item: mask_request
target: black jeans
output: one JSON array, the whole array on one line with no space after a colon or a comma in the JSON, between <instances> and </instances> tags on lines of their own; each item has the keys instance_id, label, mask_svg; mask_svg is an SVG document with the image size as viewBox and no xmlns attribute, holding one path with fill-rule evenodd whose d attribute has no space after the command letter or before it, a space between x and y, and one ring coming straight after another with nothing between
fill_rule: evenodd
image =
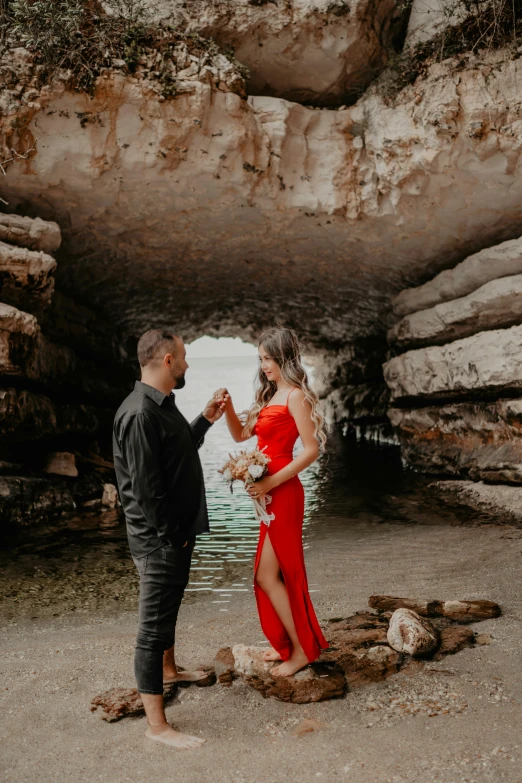
<instances>
[{"instance_id":1,"label":"black jeans","mask_svg":"<svg viewBox=\"0 0 522 783\"><path fill-rule=\"evenodd\" d=\"M145 557L134 560L140 577L139 622L135 655L135 674L139 693L159 695L163 694L163 652L173 646L175 639L175 628L179 609L189 577L192 554L196 538L190 538L185 547L168 544L162 546Z\"/></svg>"}]
</instances>

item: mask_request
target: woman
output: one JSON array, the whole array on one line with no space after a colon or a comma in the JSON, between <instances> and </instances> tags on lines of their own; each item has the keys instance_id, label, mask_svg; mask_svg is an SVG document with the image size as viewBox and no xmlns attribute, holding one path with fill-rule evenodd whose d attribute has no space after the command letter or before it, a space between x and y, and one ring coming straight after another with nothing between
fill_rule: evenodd
<instances>
[{"instance_id":1,"label":"woman","mask_svg":"<svg viewBox=\"0 0 522 783\"><path fill-rule=\"evenodd\" d=\"M234 440L239 443L257 434L259 447L271 458L266 476L248 487L250 496L261 501L267 493L272 498L267 511L275 516L269 527L262 522L255 562L255 593L262 629L273 647L264 654L265 661L284 661L271 670L274 675L291 676L318 657L328 645L320 629L309 595L302 541L302 530L304 511L304 493L298 474L316 460L326 441L323 419L318 410L318 399L309 386L307 376L301 362L299 345L296 334L291 329L273 328L264 332L259 341L260 366L254 404L247 412L243 421L237 416L230 398L225 409L227 425ZM300 436L304 449L293 459L293 447Z\"/></svg>"}]
</instances>

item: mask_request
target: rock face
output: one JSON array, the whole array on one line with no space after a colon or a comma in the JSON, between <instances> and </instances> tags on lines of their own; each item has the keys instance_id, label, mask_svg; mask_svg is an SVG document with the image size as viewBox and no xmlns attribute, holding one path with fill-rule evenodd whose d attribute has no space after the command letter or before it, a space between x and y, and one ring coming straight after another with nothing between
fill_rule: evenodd
<instances>
[{"instance_id":1,"label":"rock face","mask_svg":"<svg viewBox=\"0 0 522 783\"><path fill-rule=\"evenodd\" d=\"M77 306L69 298L54 294L54 275L57 262L46 252L60 247L60 236L57 224L2 214L0 218L0 234L5 241L0 242L0 294L4 301L0 303L0 475L0 525L25 525L50 519L83 503L102 497L107 479L112 479L112 465L102 454L110 455L110 423L116 406L128 391L133 373L128 351L129 341L118 337L117 332L84 306ZM109 360L102 369L99 361L104 358ZM22 246L25 241L31 249Z\"/></svg>"},{"instance_id":2,"label":"rock face","mask_svg":"<svg viewBox=\"0 0 522 783\"><path fill-rule=\"evenodd\" d=\"M198 0L186 3L181 0L164 0L158 4L155 0L151 4L156 20L170 20L192 32L211 38L225 49L233 48L235 57L249 68L248 91L250 95L272 95L296 102L320 105L335 105L352 102L386 64L406 22L405 7L393 0L332 0L292 0L284 3L243 0L210 2Z\"/></svg>"},{"instance_id":3,"label":"rock face","mask_svg":"<svg viewBox=\"0 0 522 783\"><path fill-rule=\"evenodd\" d=\"M511 326L522 322L522 275L514 275L489 282L467 296L406 316L389 333L389 339L399 348L439 344L443 344L485 330Z\"/></svg>"},{"instance_id":4,"label":"rock face","mask_svg":"<svg viewBox=\"0 0 522 783\"><path fill-rule=\"evenodd\" d=\"M493 403L466 403L410 409L390 409L389 414L392 423L399 434L404 461L423 472L453 475L494 482L522 483L522 400L500 400Z\"/></svg>"},{"instance_id":5,"label":"rock face","mask_svg":"<svg viewBox=\"0 0 522 783\"><path fill-rule=\"evenodd\" d=\"M387 633L387 637L390 647L399 652L418 657L426 656L433 652L439 644L439 635L431 623L410 609L404 608L398 608L392 615Z\"/></svg>"},{"instance_id":6,"label":"rock face","mask_svg":"<svg viewBox=\"0 0 522 783\"><path fill-rule=\"evenodd\" d=\"M511 391L520 393L522 389L522 366L518 361L522 348L522 325L507 329L484 332L441 346L435 346L409 351L392 359L384 365L384 376L390 390L392 401L428 400L486 394L495 395Z\"/></svg>"},{"instance_id":7,"label":"rock face","mask_svg":"<svg viewBox=\"0 0 522 783\"><path fill-rule=\"evenodd\" d=\"M443 271L430 281L419 287L407 289L396 296L392 303L395 314L401 316L433 308L438 304L462 298L476 291L489 282L506 277L522 274L522 238L517 238L482 250L468 257L454 268Z\"/></svg>"},{"instance_id":8,"label":"rock face","mask_svg":"<svg viewBox=\"0 0 522 783\"><path fill-rule=\"evenodd\" d=\"M387 413L400 441L404 461L422 471L494 482L522 483L522 412L520 364L519 360L522 336L522 240L516 239L481 251L467 258L453 269L444 271L422 286L402 292L393 302L395 312L404 316L387 334L394 352L422 345L390 359L383 368L393 406Z\"/></svg>"},{"instance_id":9,"label":"rock face","mask_svg":"<svg viewBox=\"0 0 522 783\"><path fill-rule=\"evenodd\" d=\"M266 696L271 696L285 702L302 703L316 702L336 697L342 696L346 689L346 681L343 673L335 667L320 663L312 664L292 677L276 677L271 675L271 670L275 664L264 662L262 656L266 648L247 646L239 644L232 648L235 671L241 676L243 680Z\"/></svg>"},{"instance_id":10,"label":"rock face","mask_svg":"<svg viewBox=\"0 0 522 783\"><path fill-rule=\"evenodd\" d=\"M505 52L494 52L456 72L454 61L434 64L418 84L406 88L391 100L380 83L370 87L354 106L341 111L315 110L271 96L243 96L209 77L213 63L191 62L178 94L161 102L152 80L113 69L101 77L92 97L70 91L59 81L33 95L37 79L30 58L20 50L3 63L2 129L7 147L17 148L40 135L30 160L13 163L1 181L3 195L13 211L30 202L33 212L58 221L64 232L57 273L59 287L133 333L173 317L187 340L205 334L252 337L277 319L301 324L303 342L308 349L335 355L356 339L383 334L389 324L389 298L483 247L519 235L521 184L516 174L522 146L518 132L520 60ZM448 186L448 171L465 171ZM419 216L430 213L430 220L419 224Z\"/></svg>"}]
</instances>

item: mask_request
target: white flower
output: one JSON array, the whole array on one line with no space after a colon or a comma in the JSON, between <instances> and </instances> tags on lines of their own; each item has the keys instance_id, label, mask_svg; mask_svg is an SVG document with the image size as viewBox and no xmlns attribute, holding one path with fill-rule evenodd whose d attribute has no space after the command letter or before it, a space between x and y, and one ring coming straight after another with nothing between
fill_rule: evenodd
<instances>
[{"instance_id":1,"label":"white flower","mask_svg":"<svg viewBox=\"0 0 522 783\"><path fill-rule=\"evenodd\" d=\"M248 471L251 476L255 479L256 479L260 478L263 474L264 470L264 467L260 465L256 464L253 464L249 466Z\"/></svg>"},{"instance_id":2,"label":"white flower","mask_svg":"<svg viewBox=\"0 0 522 783\"><path fill-rule=\"evenodd\" d=\"M227 467L223 473L223 475L225 480L228 481L232 480L232 473L230 469L228 468Z\"/></svg>"}]
</instances>

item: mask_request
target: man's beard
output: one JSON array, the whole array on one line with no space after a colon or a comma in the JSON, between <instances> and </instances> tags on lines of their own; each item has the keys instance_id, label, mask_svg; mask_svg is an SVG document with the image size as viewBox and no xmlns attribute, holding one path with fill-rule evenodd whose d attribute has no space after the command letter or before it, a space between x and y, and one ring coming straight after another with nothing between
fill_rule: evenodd
<instances>
[{"instance_id":1,"label":"man's beard","mask_svg":"<svg viewBox=\"0 0 522 783\"><path fill-rule=\"evenodd\" d=\"M182 389L185 385L186 380L185 378L185 374L182 375L177 377L173 375L174 387L176 389Z\"/></svg>"}]
</instances>

